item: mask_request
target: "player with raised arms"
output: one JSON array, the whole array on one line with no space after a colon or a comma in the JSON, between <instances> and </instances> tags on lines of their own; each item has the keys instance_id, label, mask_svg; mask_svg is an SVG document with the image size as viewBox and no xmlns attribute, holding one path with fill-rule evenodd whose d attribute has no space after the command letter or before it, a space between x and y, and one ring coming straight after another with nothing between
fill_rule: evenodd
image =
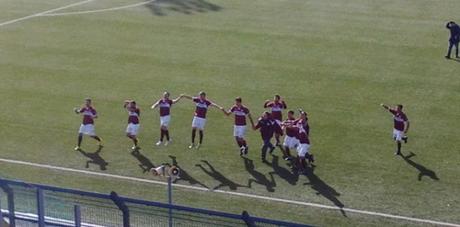
<instances>
[{"instance_id":1,"label":"player with raised arms","mask_svg":"<svg viewBox=\"0 0 460 227\"><path fill-rule=\"evenodd\" d=\"M166 146L172 141L170 137L169 130L169 125L171 118L170 114L170 110L173 104L177 103L181 98L181 96L173 100L170 99L170 93L166 91L163 94L163 98L162 98L156 102L151 106L151 109L156 109L154 108L159 107L160 121L160 138L156 145L157 146L161 145L163 142L164 137L166 136L166 141L163 146Z\"/></svg>"},{"instance_id":2,"label":"player with raised arms","mask_svg":"<svg viewBox=\"0 0 460 227\"><path fill-rule=\"evenodd\" d=\"M235 104L227 111L224 109L221 110L228 116L233 113L235 118L234 129L234 133L233 133L236 141L240 149L240 156L248 154L248 152L249 148L245 139L246 129L246 116L248 117L251 123L251 125L254 125L254 123L249 110L247 107L242 104L242 98L238 96L235 100Z\"/></svg>"},{"instance_id":3,"label":"player with raised arms","mask_svg":"<svg viewBox=\"0 0 460 227\"><path fill-rule=\"evenodd\" d=\"M287 106L284 100L282 100L280 95L276 94L274 97L274 99L272 101L268 100L266 100L264 104L264 108L270 108L271 110L271 117L280 125L281 125L282 119L282 111L287 108ZM281 135L277 132L275 132L276 146L280 146L280 137Z\"/></svg>"},{"instance_id":4,"label":"player with raised arms","mask_svg":"<svg viewBox=\"0 0 460 227\"><path fill-rule=\"evenodd\" d=\"M132 140L133 141L133 145L132 149L133 151L141 149L138 145L138 139L137 137L140 125L139 122L140 113L140 109L137 106L135 101L133 100L125 100L124 104L124 108L127 110L128 114L128 125L126 129L126 136Z\"/></svg>"},{"instance_id":5,"label":"player with raised arms","mask_svg":"<svg viewBox=\"0 0 460 227\"><path fill-rule=\"evenodd\" d=\"M265 111L262 116L258 119L257 125L253 125L253 129L255 130L259 129L263 141L263 145L261 149L261 156L262 162L266 163L266 154L268 149L270 149L269 152L272 153L275 148L273 144L271 143L271 139L276 131L280 134L282 134L281 126L274 121L269 112Z\"/></svg>"},{"instance_id":6,"label":"player with raised arms","mask_svg":"<svg viewBox=\"0 0 460 227\"><path fill-rule=\"evenodd\" d=\"M99 142L98 143L98 147L102 148L102 142L101 138L96 135L95 130L94 123L94 119L97 118L97 114L96 110L92 105L92 101L90 98L86 98L85 101L84 105L80 108L74 108L74 112L77 114L83 115L83 120L81 125L79 129L78 137L78 141L77 145L74 150L79 151L82 143L83 135L87 135Z\"/></svg>"},{"instance_id":7,"label":"player with raised arms","mask_svg":"<svg viewBox=\"0 0 460 227\"><path fill-rule=\"evenodd\" d=\"M451 57L451 52L453 47L455 47L456 51L455 54L456 58L460 58L459 53L460 33L460 26L454 22L453 21L449 21L446 25L446 28L449 29L450 33L449 44L448 51L445 57L445 58L450 59Z\"/></svg>"},{"instance_id":8,"label":"player with raised arms","mask_svg":"<svg viewBox=\"0 0 460 227\"><path fill-rule=\"evenodd\" d=\"M285 136L283 144L284 150L283 158L287 161L291 159L291 155L290 150L292 149L296 149L299 143L299 141L297 138L298 130L294 123L296 121L293 110L289 110L291 111L288 111L288 116L286 120L282 122L282 128L283 128L285 132Z\"/></svg>"},{"instance_id":9,"label":"player with raised arms","mask_svg":"<svg viewBox=\"0 0 460 227\"><path fill-rule=\"evenodd\" d=\"M202 91L200 91L198 97L194 97L187 95L183 94L179 97L183 97L191 100L195 103L196 107L194 117L192 123L192 127L191 144L188 149L190 149L194 148L199 149L202 143L204 134L204 129L206 122L206 117L207 111L209 106L213 106L220 109L221 111L224 108L206 99L206 93ZM199 142L196 146L195 144L196 130L198 129L199 131Z\"/></svg>"},{"instance_id":10,"label":"player with raised arms","mask_svg":"<svg viewBox=\"0 0 460 227\"><path fill-rule=\"evenodd\" d=\"M314 161L313 157L314 156L309 153L310 146L309 133L309 128L307 114L306 112L300 109L300 118L294 122L298 130L297 134L297 138L299 142L298 146L297 147L297 165L299 172L305 173L306 169L308 163L307 163L306 159L308 159L310 164Z\"/></svg>"},{"instance_id":11,"label":"player with raised arms","mask_svg":"<svg viewBox=\"0 0 460 227\"><path fill-rule=\"evenodd\" d=\"M395 141L397 145L397 149L395 153L395 155L401 155L401 148L402 144L401 141L403 141L407 144L408 138L406 135L409 129L410 125L409 120L406 115L402 110L403 109L403 105L399 104L392 108L384 104L381 104L382 107L390 112L393 116L394 121L393 138Z\"/></svg>"}]
</instances>

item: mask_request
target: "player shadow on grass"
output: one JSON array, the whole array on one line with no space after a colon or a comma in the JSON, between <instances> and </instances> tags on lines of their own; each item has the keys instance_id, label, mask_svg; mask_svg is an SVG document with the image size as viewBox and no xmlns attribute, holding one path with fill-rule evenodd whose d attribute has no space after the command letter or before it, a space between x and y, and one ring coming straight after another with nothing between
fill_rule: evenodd
<instances>
[{"instance_id":1,"label":"player shadow on grass","mask_svg":"<svg viewBox=\"0 0 460 227\"><path fill-rule=\"evenodd\" d=\"M427 176L434 180L438 181L439 179L434 171L428 169L424 166L411 160L411 158L415 156L416 155L412 152L410 152L409 155L406 156L402 155L402 157L406 163L407 162L410 165L417 169L419 172L418 176L418 180L421 181L423 176Z\"/></svg>"},{"instance_id":2,"label":"player shadow on grass","mask_svg":"<svg viewBox=\"0 0 460 227\"><path fill-rule=\"evenodd\" d=\"M216 190L220 188L228 186L230 190L235 191L239 187L249 187L247 186L241 185L232 181L224 176L224 175L215 169L209 162L205 160L200 160L205 164L206 164L209 169L209 171L200 164L198 164L194 165L200 168L207 174L212 177L216 180L220 182L221 183L213 188L212 189L212 190Z\"/></svg>"},{"instance_id":3,"label":"player shadow on grass","mask_svg":"<svg viewBox=\"0 0 460 227\"><path fill-rule=\"evenodd\" d=\"M314 174L314 168L309 168L305 175L308 179L309 181L308 183L304 183L304 185L310 185L311 188L316 191L316 194L324 197L330 201L334 203L334 205L338 207L343 216L347 217L345 211L341 208L344 208L344 205L338 198L341 194L338 192L332 187L322 180L321 178Z\"/></svg>"},{"instance_id":4,"label":"player shadow on grass","mask_svg":"<svg viewBox=\"0 0 460 227\"><path fill-rule=\"evenodd\" d=\"M156 0L145 5L154 15L161 16L166 16L168 11L177 12L189 15L196 13L200 13L220 11L222 7L204 0Z\"/></svg>"},{"instance_id":5,"label":"player shadow on grass","mask_svg":"<svg viewBox=\"0 0 460 227\"><path fill-rule=\"evenodd\" d=\"M86 157L90 159L92 159L87 161L85 167L88 168L89 168L89 164L94 164L99 166L100 170L106 170L109 163L107 163L100 155L101 150L102 152L102 146L101 146L93 153L87 152L82 149L77 150Z\"/></svg>"},{"instance_id":6,"label":"player shadow on grass","mask_svg":"<svg viewBox=\"0 0 460 227\"><path fill-rule=\"evenodd\" d=\"M448 60L459 62L457 63L460 63L460 59L456 58L452 58Z\"/></svg>"},{"instance_id":7,"label":"player shadow on grass","mask_svg":"<svg viewBox=\"0 0 460 227\"><path fill-rule=\"evenodd\" d=\"M266 175L256 170L254 165L253 160L243 157L245 166L247 172L251 174L254 179L248 179L248 187L252 189L252 183L257 183L266 187L267 192L273 192L275 191L274 187L276 187L276 183L273 176L274 172L269 172L270 180L266 177Z\"/></svg>"},{"instance_id":8,"label":"player shadow on grass","mask_svg":"<svg viewBox=\"0 0 460 227\"><path fill-rule=\"evenodd\" d=\"M280 177L286 181L291 185L296 185L299 178L298 174L296 174L289 170L279 165L279 156L273 155L272 153L272 161L271 163L265 162L265 163L273 168L275 174L276 174Z\"/></svg>"},{"instance_id":9,"label":"player shadow on grass","mask_svg":"<svg viewBox=\"0 0 460 227\"><path fill-rule=\"evenodd\" d=\"M180 166L179 165L175 156L173 156L169 155L172 161L172 165L178 167L176 168L180 169L180 178L174 180L174 184L175 183L178 181L185 181L189 183L190 185L194 185L196 184L201 186L205 188L209 188L207 186L194 178L188 174L188 172Z\"/></svg>"},{"instance_id":10,"label":"player shadow on grass","mask_svg":"<svg viewBox=\"0 0 460 227\"><path fill-rule=\"evenodd\" d=\"M133 156L139 161L139 165L138 166L142 169L143 173L149 172L151 168L154 168L155 166L151 161L151 160L147 158L147 157L142 154L141 155L140 149L136 149L132 151L131 154Z\"/></svg>"}]
</instances>

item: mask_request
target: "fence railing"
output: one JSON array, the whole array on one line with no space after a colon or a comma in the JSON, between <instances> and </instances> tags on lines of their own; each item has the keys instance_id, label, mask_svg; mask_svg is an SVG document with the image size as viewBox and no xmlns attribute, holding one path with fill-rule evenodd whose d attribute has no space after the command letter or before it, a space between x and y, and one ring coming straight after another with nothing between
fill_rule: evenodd
<instances>
[{"instance_id":1,"label":"fence railing","mask_svg":"<svg viewBox=\"0 0 460 227\"><path fill-rule=\"evenodd\" d=\"M218 226L227 227L248 226L252 227L265 226L306 227L310 225L292 223L250 216L248 212L244 211L240 214L235 214L176 205L172 204L171 180L168 181L168 203L155 202L123 197L114 192L104 194L29 183L11 180L0 179L0 227L3 227L3 219L7 220L10 227L21 226L61 226L66 227L70 226L85 227L114 226L181 226L194 227Z\"/></svg>"}]
</instances>

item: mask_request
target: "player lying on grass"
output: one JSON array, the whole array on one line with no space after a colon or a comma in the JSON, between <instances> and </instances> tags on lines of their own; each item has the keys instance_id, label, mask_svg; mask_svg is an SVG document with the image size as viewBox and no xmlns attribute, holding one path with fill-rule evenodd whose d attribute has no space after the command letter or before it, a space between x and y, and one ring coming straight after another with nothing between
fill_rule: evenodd
<instances>
[{"instance_id":1,"label":"player lying on grass","mask_svg":"<svg viewBox=\"0 0 460 227\"><path fill-rule=\"evenodd\" d=\"M288 116L286 120L282 122L282 127L285 132L285 136L283 144L284 149L283 152L283 158L287 161L292 159L292 157L290 151L292 149L296 149L299 143L298 139L297 138L298 129L297 128L294 124L295 120L294 112L295 111L292 110L288 111Z\"/></svg>"},{"instance_id":2,"label":"player lying on grass","mask_svg":"<svg viewBox=\"0 0 460 227\"><path fill-rule=\"evenodd\" d=\"M247 155L248 153L249 148L245 139L246 127L246 116L248 117L251 123L251 125L254 125L254 123L250 113L249 109L242 104L242 98L238 97L235 99L235 103L233 107L232 107L227 111L224 109L221 110L228 116L231 115L233 112L235 120L234 127L234 133L233 133L236 141L240 149L240 156Z\"/></svg>"},{"instance_id":3,"label":"player lying on grass","mask_svg":"<svg viewBox=\"0 0 460 227\"><path fill-rule=\"evenodd\" d=\"M157 167L155 167L150 169L150 173L154 176L165 177L171 177L171 181L173 182L175 180L180 178L180 169L177 167L168 163L165 163Z\"/></svg>"},{"instance_id":4,"label":"player lying on grass","mask_svg":"<svg viewBox=\"0 0 460 227\"><path fill-rule=\"evenodd\" d=\"M98 141L98 144L101 149L102 147L102 142L101 138L96 135L95 130L94 123L94 119L97 118L97 113L95 109L92 105L92 102L90 98L86 98L85 101L84 105L80 108L74 108L74 113L83 115L83 120L81 125L79 129L78 140L77 146L75 148L76 151L79 151L82 143L83 135L87 135L94 139Z\"/></svg>"},{"instance_id":5,"label":"player lying on grass","mask_svg":"<svg viewBox=\"0 0 460 227\"><path fill-rule=\"evenodd\" d=\"M160 138L156 145L157 146L161 145L163 142L164 137L166 136L166 141L164 144L166 147L171 141L171 140L169 132L169 125L171 117L170 114L170 110L173 104L177 103L181 98L182 97L179 97L173 100L170 99L170 93L166 91L163 94L163 98L154 103L151 107L151 109L156 109L154 108L159 107L160 121Z\"/></svg>"},{"instance_id":6,"label":"player lying on grass","mask_svg":"<svg viewBox=\"0 0 460 227\"><path fill-rule=\"evenodd\" d=\"M260 131L263 142L263 145L261 149L261 154L262 162L267 162L266 159L266 154L268 149L270 149L269 152L272 153L275 148L271 142L271 139L276 131L277 132L281 135L282 135L282 130L279 124L276 123L269 112L265 111L262 116L258 119L257 125L253 125L253 129L255 130L259 129Z\"/></svg>"},{"instance_id":7,"label":"player lying on grass","mask_svg":"<svg viewBox=\"0 0 460 227\"><path fill-rule=\"evenodd\" d=\"M283 109L286 109L287 107L286 103L281 99L280 95L276 94L274 97L274 99L272 101L268 100L266 100L264 104L264 108L271 108L271 117L277 122L275 123L281 124L282 120L282 113ZM279 133L275 132L276 146L280 146L280 137L281 135Z\"/></svg>"},{"instance_id":8,"label":"player lying on grass","mask_svg":"<svg viewBox=\"0 0 460 227\"><path fill-rule=\"evenodd\" d=\"M394 115L393 116L394 121L393 138L395 141L397 145L397 149L395 153L395 155L401 155L401 148L402 144L401 141L403 141L407 144L408 138L406 135L409 129L410 124L408 119L406 115L402 110L403 109L403 105L399 104L394 107L395 108L390 108L389 106L382 104L380 105Z\"/></svg>"},{"instance_id":9,"label":"player lying on grass","mask_svg":"<svg viewBox=\"0 0 460 227\"><path fill-rule=\"evenodd\" d=\"M191 100L195 103L196 107L194 117L192 122L192 126L191 145L189 146L189 150L195 147L197 150L201 146L203 139L204 129L206 122L206 117L207 111L209 106L213 106L220 109L221 111L224 108L206 99L206 93L202 91L200 91L198 97L194 97L183 94L179 97L183 97ZM199 141L198 145L195 145L196 130L198 129L199 131Z\"/></svg>"},{"instance_id":10,"label":"player lying on grass","mask_svg":"<svg viewBox=\"0 0 460 227\"><path fill-rule=\"evenodd\" d=\"M133 145L132 150L137 150L141 148L138 145L138 141L137 137L140 125L139 122L140 113L140 109L137 106L135 101L133 100L126 100L124 103L124 108L127 110L128 114L128 125L126 129L126 133L127 137L131 139L133 141Z\"/></svg>"}]
</instances>

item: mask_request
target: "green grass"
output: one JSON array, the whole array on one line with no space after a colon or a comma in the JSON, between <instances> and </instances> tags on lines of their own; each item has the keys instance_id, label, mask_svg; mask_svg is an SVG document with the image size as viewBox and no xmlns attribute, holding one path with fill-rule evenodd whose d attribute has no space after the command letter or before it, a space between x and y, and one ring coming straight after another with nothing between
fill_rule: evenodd
<instances>
[{"instance_id":1,"label":"green grass","mask_svg":"<svg viewBox=\"0 0 460 227\"><path fill-rule=\"evenodd\" d=\"M195 94L200 90L208 91L209 99L229 108L234 97L241 96L256 117L263 111L262 104L276 93L282 94L290 108L304 107L310 114L312 151L317 158L316 176L339 194L333 196L347 207L386 213L460 223L460 187L458 150L460 83L457 71L459 62L444 60L448 31L443 27L446 21L454 19L460 7L453 1L433 1L423 0L393 1L361 0L339 1L268 0L242 1L206 0L211 6L181 12L184 8L177 4L162 2L153 10L144 6L118 11L76 16L40 17L0 27L0 145L0 157L73 168L84 169L88 158L72 150L81 119L72 113L72 108L80 104L85 96L91 96L101 117L96 122L97 133L104 138L106 146L101 155L109 164L104 172L134 177L153 178L138 168L138 160L129 154L130 142L124 135L127 116L121 105L125 98L138 100L142 111L140 140L144 155L156 165L170 160L168 155L176 155L180 166L196 179L213 188L220 183L194 166L203 159L207 160L219 171L234 182L245 185L251 177L238 154L232 136L232 120L214 109L210 109L203 148L198 151L187 151L194 104L183 100L173 108L171 131L174 143L165 149L152 147L159 133L157 112L148 109L166 88L175 96L181 93ZM174 194L178 204L238 213L244 209L255 215L318 225L352 226L361 225L415 225L419 224L348 213L346 218L337 211L250 200L211 193L181 191ZM0 176L28 181L101 192L117 189L120 194L145 199L164 201L165 195L161 187L18 166L1 163ZM395 104L402 102L411 121L410 142L402 148L404 153L414 152L413 161L435 172L441 180L437 181L425 177L418 181L418 170L393 154L394 146L391 140L392 117L379 107L380 102ZM333 205L331 200L318 193L305 176L301 176L295 186L275 174L275 192L268 192L264 186L255 184L250 188L237 188L238 192ZM0 23L65 5L76 1L21 1L5 0L0 2ZM260 162L258 147L261 143L258 133L249 131L250 158L254 160L257 171L267 176L274 169ZM99 9L139 2L135 0L102 0L62 11ZM96 149L93 141L85 139L84 148L90 151ZM101 172L98 166L90 165L88 169ZM280 169L288 169L284 162L280 161Z\"/></svg>"}]
</instances>

